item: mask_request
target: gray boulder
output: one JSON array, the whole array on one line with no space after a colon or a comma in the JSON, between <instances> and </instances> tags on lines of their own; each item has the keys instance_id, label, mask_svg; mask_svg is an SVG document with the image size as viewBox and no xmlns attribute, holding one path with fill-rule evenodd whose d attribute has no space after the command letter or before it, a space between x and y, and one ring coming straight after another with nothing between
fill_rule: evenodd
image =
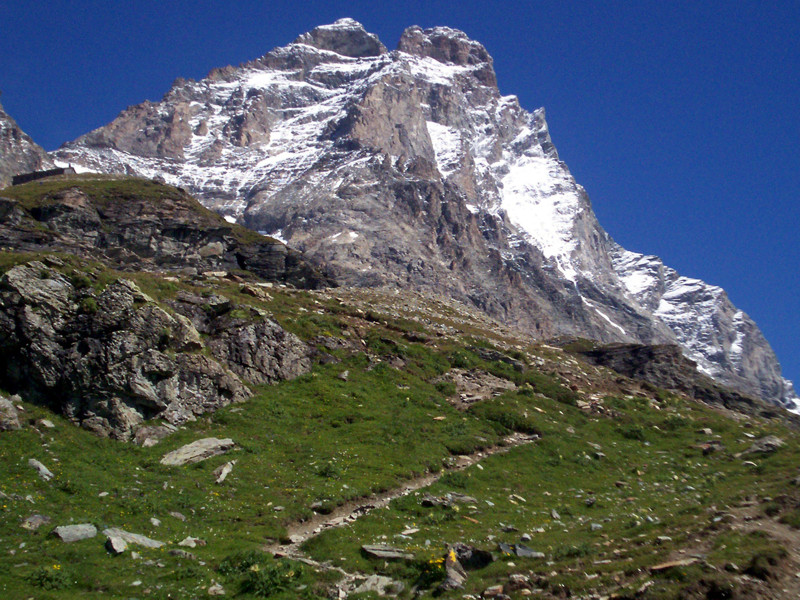
<instances>
[{"instance_id":1,"label":"gray boulder","mask_svg":"<svg viewBox=\"0 0 800 600\"><path fill-rule=\"evenodd\" d=\"M149 548L159 548L165 545L165 543L160 541L154 540L142 535L128 532L118 528L109 528L102 531L109 538L116 538L125 542L128 544L133 544Z\"/></svg>"},{"instance_id":2,"label":"gray boulder","mask_svg":"<svg viewBox=\"0 0 800 600\"><path fill-rule=\"evenodd\" d=\"M367 556L373 558L379 558L388 560L409 559L413 558L413 555L396 548L383 544L378 544L374 545L362 545L362 552Z\"/></svg>"},{"instance_id":3,"label":"gray boulder","mask_svg":"<svg viewBox=\"0 0 800 600\"><path fill-rule=\"evenodd\" d=\"M33 514L24 520L21 525L22 528L27 529L31 531L36 531L40 527L51 522L51 518L45 515L37 514Z\"/></svg>"},{"instance_id":4,"label":"gray boulder","mask_svg":"<svg viewBox=\"0 0 800 600\"><path fill-rule=\"evenodd\" d=\"M78 525L57 526L53 531L53 535L59 538L61 541L69 543L95 537L97 534L97 530L95 526L91 524L76 524Z\"/></svg>"},{"instance_id":5,"label":"gray boulder","mask_svg":"<svg viewBox=\"0 0 800 600\"><path fill-rule=\"evenodd\" d=\"M451 550L446 555L444 564L445 572L445 578L437 589L439 593L463 588L468 576L467 573L457 558L455 552Z\"/></svg>"},{"instance_id":6,"label":"gray boulder","mask_svg":"<svg viewBox=\"0 0 800 600\"><path fill-rule=\"evenodd\" d=\"M373 593L382 597L388 595L395 595L403 590L403 584L388 577L380 575L371 575L352 591L356 594L362 594Z\"/></svg>"}]
</instances>

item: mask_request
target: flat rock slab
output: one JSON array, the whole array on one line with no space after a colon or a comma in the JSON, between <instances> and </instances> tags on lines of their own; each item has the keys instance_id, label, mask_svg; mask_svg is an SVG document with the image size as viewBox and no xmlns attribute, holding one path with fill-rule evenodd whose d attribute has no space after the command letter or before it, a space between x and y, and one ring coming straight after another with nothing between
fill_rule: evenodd
<instances>
[{"instance_id":1,"label":"flat rock slab","mask_svg":"<svg viewBox=\"0 0 800 600\"><path fill-rule=\"evenodd\" d=\"M534 550L522 544L515 544L514 548L516 556L523 558L532 558L541 559L545 558L545 554Z\"/></svg>"},{"instance_id":2,"label":"flat rock slab","mask_svg":"<svg viewBox=\"0 0 800 600\"><path fill-rule=\"evenodd\" d=\"M116 528L104 529L103 534L110 538L118 538L129 544L134 544L149 548L160 548L166 544L163 542L151 539L139 534L132 533Z\"/></svg>"},{"instance_id":3,"label":"flat rock slab","mask_svg":"<svg viewBox=\"0 0 800 600\"><path fill-rule=\"evenodd\" d=\"M413 558L413 555L387 545L380 544L378 545L363 545L362 550L367 556L392 560L403 559L409 559Z\"/></svg>"},{"instance_id":4,"label":"flat rock slab","mask_svg":"<svg viewBox=\"0 0 800 600\"><path fill-rule=\"evenodd\" d=\"M91 524L76 524L78 525L58 526L53 531L53 535L54 535L64 542L74 542L95 537L97 534L97 530L95 526Z\"/></svg>"},{"instance_id":5,"label":"flat rock slab","mask_svg":"<svg viewBox=\"0 0 800 600\"><path fill-rule=\"evenodd\" d=\"M45 481L49 481L53 479L54 475L48 468L36 459L29 459L28 464L32 468L36 469L40 477Z\"/></svg>"},{"instance_id":6,"label":"flat rock slab","mask_svg":"<svg viewBox=\"0 0 800 600\"><path fill-rule=\"evenodd\" d=\"M232 439L205 438L186 445L165 455L160 462L165 465L172 466L180 466L199 462L218 455L223 454L233 448L235 444Z\"/></svg>"},{"instance_id":7,"label":"flat rock slab","mask_svg":"<svg viewBox=\"0 0 800 600\"><path fill-rule=\"evenodd\" d=\"M649 570L654 573L666 570L671 568L678 567L688 566L699 561L695 558L687 558L689 559L676 560L658 564L658 565L651 566Z\"/></svg>"}]
</instances>

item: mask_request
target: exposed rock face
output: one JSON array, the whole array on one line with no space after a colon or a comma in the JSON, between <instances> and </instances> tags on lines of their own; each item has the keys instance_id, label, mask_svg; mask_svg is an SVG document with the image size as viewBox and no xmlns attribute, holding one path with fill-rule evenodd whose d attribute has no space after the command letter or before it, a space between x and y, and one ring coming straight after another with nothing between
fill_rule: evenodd
<instances>
[{"instance_id":1,"label":"exposed rock face","mask_svg":"<svg viewBox=\"0 0 800 600\"><path fill-rule=\"evenodd\" d=\"M99 434L127 440L147 418L159 417L176 426L198 415L249 398L250 391L226 363L227 357L238 371L258 382L272 382L299 374L310 367L303 354L304 344L271 322L258 326L226 328L222 323L215 324L223 347L244 335L241 330L270 332L264 341L254 341L244 359L228 350L215 359L200 353L204 344L189 318L168 312L126 279L118 279L97 294L90 288L77 288L65 276L42 262L35 261L10 269L0 280L0 350L5 358L0 369L0 382L31 400L45 404ZM283 366L283 354L297 360L291 367Z\"/></svg>"},{"instance_id":2,"label":"exposed rock face","mask_svg":"<svg viewBox=\"0 0 800 600\"><path fill-rule=\"evenodd\" d=\"M755 414L771 417L775 415L774 405L765 403L759 399L719 385L711 378L698 371L696 363L686 358L679 347L672 345L648 346L633 344L614 344L579 352L584 359L593 364L607 367L628 377L645 381L662 388L676 390L689 396L707 403L721 405L742 413ZM796 416L792 415L792 420L799 422Z\"/></svg>"},{"instance_id":3,"label":"exposed rock face","mask_svg":"<svg viewBox=\"0 0 800 600\"><path fill-rule=\"evenodd\" d=\"M425 289L468 302L509 323L543 336L577 335L607 342L680 345L685 354L718 380L776 402L793 403L794 391L781 377L777 360L755 325L728 302L704 302L714 287L697 281L697 294L680 292L680 275L620 248L598 224L585 190L575 181L551 141L543 109L525 112L514 96L500 96L491 58L483 46L456 29L410 27L402 36L397 51L387 53L359 24L349 20L317 29L239 68L216 69L204 81L177 81L160 103L146 103L123 112L114 122L64 146L56 156L101 171L157 176L192 190L207 205L258 230L277 236L330 266L343 283L365 286L384 285ZM642 293L641 280L656 277L658 293Z\"/></svg>"},{"instance_id":4,"label":"exposed rock face","mask_svg":"<svg viewBox=\"0 0 800 600\"><path fill-rule=\"evenodd\" d=\"M12 176L33 171L51 168L55 166L53 162L43 148L34 143L32 139L22 131L12 117L7 114L0 104L0 188L10 185Z\"/></svg>"},{"instance_id":5,"label":"exposed rock face","mask_svg":"<svg viewBox=\"0 0 800 600\"><path fill-rule=\"evenodd\" d=\"M18 413L16 408L10 400L4 397L0 396L0 431L10 431L20 429L20 423Z\"/></svg>"},{"instance_id":6,"label":"exposed rock face","mask_svg":"<svg viewBox=\"0 0 800 600\"><path fill-rule=\"evenodd\" d=\"M246 269L267 280L308 288L322 287L333 283L298 253L277 240L258 235L240 226L232 224L203 208L185 192L149 181L124 179L96 182L78 179L59 182L61 187L31 206L0 193L0 245L22 251L61 251L98 258L105 262L130 268L135 265L158 270L177 270L216 271ZM9 190L6 195L13 196L15 191Z\"/></svg>"},{"instance_id":7,"label":"exposed rock face","mask_svg":"<svg viewBox=\"0 0 800 600\"><path fill-rule=\"evenodd\" d=\"M413 55L432 58L444 64L452 64L464 66L476 66L480 68L474 72L474 76L487 86L496 87L497 83L493 67L493 59L481 44L468 38L466 34L460 31L446 27L440 27L423 30L417 26L412 26L403 32L398 45L398 50Z\"/></svg>"},{"instance_id":8,"label":"exposed rock face","mask_svg":"<svg viewBox=\"0 0 800 600\"><path fill-rule=\"evenodd\" d=\"M782 378L777 358L758 327L745 313L734 306L723 289L698 280L681 276L655 256L645 256L617 247L611 254L615 270L631 295L658 318L672 329L687 355L696 362L701 372L724 384L756 397L777 400L788 404L797 397L791 384Z\"/></svg>"},{"instance_id":9,"label":"exposed rock face","mask_svg":"<svg viewBox=\"0 0 800 600\"><path fill-rule=\"evenodd\" d=\"M209 343L210 350L215 356L230 366L233 371L248 381L258 384L272 383L293 378L310 371L311 367L309 347L295 336L287 332L272 320L263 320L257 323L227 327L223 327L216 338Z\"/></svg>"}]
</instances>

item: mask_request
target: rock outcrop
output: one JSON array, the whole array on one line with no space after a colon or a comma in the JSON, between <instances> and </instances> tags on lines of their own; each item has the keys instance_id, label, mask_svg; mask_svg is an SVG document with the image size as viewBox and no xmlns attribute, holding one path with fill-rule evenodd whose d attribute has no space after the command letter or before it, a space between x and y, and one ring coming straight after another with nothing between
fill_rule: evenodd
<instances>
[{"instance_id":1,"label":"rock outcrop","mask_svg":"<svg viewBox=\"0 0 800 600\"><path fill-rule=\"evenodd\" d=\"M756 326L730 304L699 301L714 289L701 281L695 294L665 288L654 296L639 289L653 266L620 248L598 223L587 194L560 159L551 139L543 108L527 113L513 96L500 95L491 57L483 46L455 29L410 27L403 33L397 51L386 53L378 40L350 19L301 35L295 42L240 67L218 69L201 81L178 80L159 103L145 103L124 111L115 121L64 146L55 156L98 171L135 173L189 188L206 205L257 230L277 236L330 267L340 282L363 286L386 285L437 292L471 304L504 321L543 337L564 335L588 337L605 343L678 344L706 373L745 392L791 407L796 395L781 375L778 361ZM662 310L658 296L669 303L669 312ZM669 280L681 279L660 269Z\"/></svg>"},{"instance_id":2,"label":"rock outcrop","mask_svg":"<svg viewBox=\"0 0 800 600\"><path fill-rule=\"evenodd\" d=\"M16 430L20 429L20 425L19 416L16 408L10 400L4 397L0 396L0 432Z\"/></svg>"},{"instance_id":3,"label":"rock outcrop","mask_svg":"<svg viewBox=\"0 0 800 600\"><path fill-rule=\"evenodd\" d=\"M246 325L222 318L221 314L209 319L218 338L210 339L215 351L204 354L205 344L190 319L155 302L131 280L119 278L96 291L87 276L70 279L57 269L64 263L53 257L46 262L35 261L13 267L0 278L0 352L5 357L0 369L0 384L23 395L27 400L45 404L92 431L120 439L129 439L147 419L157 417L177 426L199 415L248 398L251 392L234 370L256 383L273 382L306 372L310 368L309 351L301 341L262 316L259 322ZM262 331L264 340L254 340L240 355L229 345Z\"/></svg>"},{"instance_id":4,"label":"rock outcrop","mask_svg":"<svg viewBox=\"0 0 800 600\"><path fill-rule=\"evenodd\" d=\"M263 236L231 223L204 208L186 192L151 181L132 178L90 178L84 177L63 177L48 181L43 191L38 183L17 186L0 193L0 246L24 252L58 251L94 258L125 268L144 268L152 270L174 270L189 274L206 271L247 270L265 280L307 288L325 287L334 283L298 253L276 239Z\"/></svg>"},{"instance_id":5,"label":"rock outcrop","mask_svg":"<svg viewBox=\"0 0 800 600\"><path fill-rule=\"evenodd\" d=\"M673 390L709 404L721 406L746 414L753 414L771 418L777 414L773 404L766 403L757 396L750 396L720 385L711 378L698 370L695 362L685 357L680 348L674 345L660 345L652 346L633 344L612 344L575 352L591 364L607 367L630 378L644 381L667 390ZM795 415L785 415L794 422L800 424L800 419Z\"/></svg>"}]
</instances>

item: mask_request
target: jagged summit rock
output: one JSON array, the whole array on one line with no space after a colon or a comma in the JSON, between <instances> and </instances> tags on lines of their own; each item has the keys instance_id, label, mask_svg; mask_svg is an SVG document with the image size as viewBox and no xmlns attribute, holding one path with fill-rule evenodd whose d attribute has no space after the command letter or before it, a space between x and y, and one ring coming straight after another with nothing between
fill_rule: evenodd
<instances>
[{"instance_id":1,"label":"jagged summit rock","mask_svg":"<svg viewBox=\"0 0 800 600\"><path fill-rule=\"evenodd\" d=\"M493 67L493 60L482 44L469 38L465 32L447 27L437 27L423 30L420 26L411 26L404 31L399 41L398 50L421 57L429 57L443 63L449 63L462 66L478 66L475 71L476 77L486 85L496 87L497 83Z\"/></svg>"},{"instance_id":2,"label":"jagged summit rock","mask_svg":"<svg viewBox=\"0 0 800 600\"><path fill-rule=\"evenodd\" d=\"M326 265L344 285L403 287L439 293L471 304L538 337L579 336L606 342L679 345L703 372L741 391L790 406L797 397L781 375L778 360L754 323L715 286L681 276L656 259L622 249L599 224L587 194L557 155L542 108L529 112L498 90L491 57L483 46L456 29L411 27L404 32L397 50L390 53L358 24L348 20L319 28L241 67L220 69L202 81L178 81L160 103L144 103L126 110L113 122L62 147L55 156L96 171L135 173L189 189L209 207L253 229L280 239Z\"/></svg>"},{"instance_id":3,"label":"jagged summit rock","mask_svg":"<svg viewBox=\"0 0 800 600\"><path fill-rule=\"evenodd\" d=\"M342 18L332 24L319 26L295 39L293 44L302 44L309 45L322 50L327 50L345 56L354 58L378 56L388 51L375 34L368 33L360 23L350 18Z\"/></svg>"}]
</instances>

